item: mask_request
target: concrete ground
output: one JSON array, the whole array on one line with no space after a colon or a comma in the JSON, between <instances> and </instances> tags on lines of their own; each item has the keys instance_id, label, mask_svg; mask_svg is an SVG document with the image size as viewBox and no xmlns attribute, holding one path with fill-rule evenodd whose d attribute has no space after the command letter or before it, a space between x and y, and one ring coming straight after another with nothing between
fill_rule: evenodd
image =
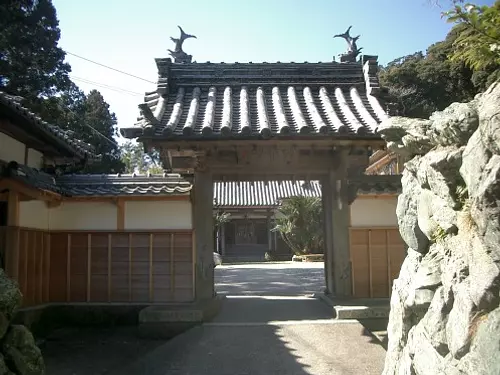
<instances>
[{"instance_id":1,"label":"concrete ground","mask_svg":"<svg viewBox=\"0 0 500 375\"><path fill-rule=\"evenodd\" d=\"M192 329L167 342L142 341L128 337L113 336L109 339L94 343L98 347L90 351L88 341L73 353L65 351L62 360L64 367L53 357L47 358L47 373L53 375L71 374L76 375L168 375L244 375L301 375L352 374L377 375L382 373L385 351L377 339L359 322L334 320L332 308L318 299L312 297L312 293L319 292L324 288L322 263L305 263L269 264L216 267L216 290L227 297L218 316L212 321ZM113 337L127 341L129 345L119 344L116 349L122 351L121 355L113 349ZM72 355L87 362L69 365ZM50 353L57 357L57 348L52 347ZM93 363L100 364L91 368Z\"/></svg>"}]
</instances>

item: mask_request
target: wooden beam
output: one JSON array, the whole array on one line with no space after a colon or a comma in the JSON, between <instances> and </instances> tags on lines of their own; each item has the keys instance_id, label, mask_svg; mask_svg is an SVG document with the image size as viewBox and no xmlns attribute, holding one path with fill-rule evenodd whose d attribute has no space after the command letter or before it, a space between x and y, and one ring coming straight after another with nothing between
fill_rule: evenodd
<instances>
[{"instance_id":1,"label":"wooden beam","mask_svg":"<svg viewBox=\"0 0 500 375\"><path fill-rule=\"evenodd\" d=\"M57 200L61 199L60 194L53 192L45 190L38 189L31 186L28 186L18 181L16 181L10 178L5 178L0 181L0 189L2 190L6 189L15 191L23 195L33 199L46 201Z\"/></svg>"},{"instance_id":2,"label":"wooden beam","mask_svg":"<svg viewBox=\"0 0 500 375\"><path fill-rule=\"evenodd\" d=\"M117 202L117 230L124 230L125 224L125 203L122 199L118 199Z\"/></svg>"}]
</instances>

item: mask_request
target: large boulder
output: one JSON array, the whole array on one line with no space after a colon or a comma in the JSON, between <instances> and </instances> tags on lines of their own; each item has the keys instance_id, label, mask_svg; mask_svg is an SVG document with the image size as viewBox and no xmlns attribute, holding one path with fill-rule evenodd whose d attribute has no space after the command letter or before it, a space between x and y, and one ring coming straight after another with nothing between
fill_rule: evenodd
<instances>
[{"instance_id":1,"label":"large boulder","mask_svg":"<svg viewBox=\"0 0 500 375\"><path fill-rule=\"evenodd\" d=\"M397 213L400 232L409 249L398 278L394 283L388 329L389 343L383 375L472 374L500 374L500 121L500 83L496 83L469 103L454 103L446 109L432 115L429 120L401 118L392 118L382 124L381 133L391 149L411 159L406 163L402 180L403 190L398 201Z\"/></svg>"},{"instance_id":2,"label":"large boulder","mask_svg":"<svg viewBox=\"0 0 500 375\"><path fill-rule=\"evenodd\" d=\"M40 349L37 347L33 336L29 330L24 326L18 325L11 325L3 340L1 349L5 358L6 363L8 363L10 369L17 375L45 375L45 366Z\"/></svg>"},{"instance_id":3,"label":"large boulder","mask_svg":"<svg viewBox=\"0 0 500 375\"><path fill-rule=\"evenodd\" d=\"M22 296L19 290L17 283L7 277L3 269L0 269L0 339L4 336L13 317L20 305L22 300Z\"/></svg>"}]
</instances>

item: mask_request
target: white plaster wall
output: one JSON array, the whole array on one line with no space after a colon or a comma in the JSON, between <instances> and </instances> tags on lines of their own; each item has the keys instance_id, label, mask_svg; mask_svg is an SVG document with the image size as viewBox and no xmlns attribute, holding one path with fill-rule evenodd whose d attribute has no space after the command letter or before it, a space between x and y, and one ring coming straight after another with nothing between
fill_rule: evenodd
<instances>
[{"instance_id":1,"label":"white plaster wall","mask_svg":"<svg viewBox=\"0 0 500 375\"><path fill-rule=\"evenodd\" d=\"M34 201L30 201L20 202L19 207L19 225L22 227L38 229L42 229L46 230L49 229L49 210L45 203L46 202L33 200Z\"/></svg>"},{"instance_id":2,"label":"white plaster wall","mask_svg":"<svg viewBox=\"0 0 500 375\"><path fill-rule=\"evenodd\" d=\"M392 227L397 226L396 205L397 207L397 197L385 198L359 198L355 200L351 206L351 227Z\"/></svg>"},{"instance_id":3,"label":"white plaster wall","mask_svg":"<svg viewBox=\"0 0 500 375\"><path fill-rule=\"evenodd\" d=\"M126 230L166 229L192 229L192 210L190 201L131 201L125 203L125 221L124 226Z\"/></svg>"},{"instance_id":4,"label":"white plaster wall","mask_svg":"<svg viewBox=\"0 0 500 375\"><path fill-rule=\"evenodd\" d=\"M57 207L50 209L49 220L49 226L51 230L117 230L117 207L113 203L101 202L66 202Z\"/></svg>"},{"instance_id":5,"label":"white plaster wall","mask_svg":"<svg viewBox=\"0 0 500 375\"><path fill-rule=\"evenodd\" d=\"M25 148L24 144L9 136L5 134L0 132L0 159L6 162L15 161L21 164L24 164Z\"/></svg>"},{"instance_id":6,"label":"white plaster wall","mask_svg":"<svg viewBox=\"0 0 500 375\"><path fill-rule=\"evenodd\" d=\"M28 151L27 165L32 168L40 169L42 167L43 159L43 154L36 150L30 148Z\"/></svg>"}]
</instances>

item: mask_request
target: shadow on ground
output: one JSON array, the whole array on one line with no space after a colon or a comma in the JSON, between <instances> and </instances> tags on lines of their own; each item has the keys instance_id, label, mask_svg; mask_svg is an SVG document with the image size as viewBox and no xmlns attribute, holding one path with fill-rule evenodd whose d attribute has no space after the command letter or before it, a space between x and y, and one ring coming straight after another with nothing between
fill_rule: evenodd
<instances>
[{"instance_id":1,"label":"shadow on ground","mask_svg":"<svg viewBox=\"0 0 500 375\"><path fill-rule=\"evenodd\" d=\"M108 374L117 369L132 363L164 343L161 341L142 339L136 336L137 328L133 326L122 327L76 328L66 328L57 330L47 337L45 341L40 345L47 369L46 373L52 375L103 375Z\"/></svg>"}]
</instances>

